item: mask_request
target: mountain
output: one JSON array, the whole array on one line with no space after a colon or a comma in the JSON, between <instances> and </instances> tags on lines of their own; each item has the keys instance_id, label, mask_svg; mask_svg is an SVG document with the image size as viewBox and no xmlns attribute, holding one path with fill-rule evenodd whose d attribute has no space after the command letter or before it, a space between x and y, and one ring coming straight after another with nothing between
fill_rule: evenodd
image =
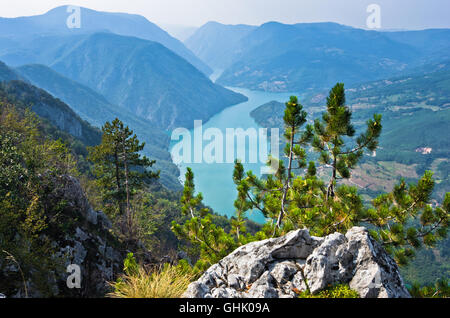
<instances>
[{"instance_id":1,"label":"mountain","mask_svg":"<svg viewBox=\"0 0 450 318\"><path fill-rule=\"evenodd\" d=\"M328 88L340 81L350 85L365 81L387 78L407 69L420 66L422 64L449 58L450 29L407 32L383 32L363 30L333 23L307 23L288 25L270 21L253 30L231 46L234 54L231 58L233 62L218 79L217 83L227 86L234 86L267 91L302 91ZM196 44L196 48L190 48L197 52L207 44L201 42Z\"/></svg>"},{"instance_id":2,"label":"mountain","mask_svg":"<svg viewBox=\"0 0 450 318\"><path fill-rule=\"evenodd\" d=\"M353 85L346 85L347 104L357 111L354 113L361 116L367 116L364 111L369 111L369 113L374 111L395 110L418 107L431 109L442 108L447 108L450 104L450 60L431 63L401 73L396 76L374 81L368 81ZM324 89L300 94L302 101L306 104L313 107L317 107L325 105L329 89Z\"/></svg>"},{"instance_id":3,"label":"mountain","mask_svg":"<svg viewBox=\"0 0 450 318\"><path fill-rule=\"evenodd\" d=\"M254 26L246 25L226 25L215 22L208 22L199 29L185 41L185 45L198 56L201 60L205 62L214 69L224 69L231 65L233 61L233 57L239 54L242 49L239 46L240 40L258 27Z\"/></svg>"},{"instance_id":4,"label":"mountain","mask_svg":"<svg viewBox=\"0 0 450 318\"><path fill-rule=\"evenodd\" d=\"M85 160L88 152L86 146L99 144L102 133L80 120L66 105L39 89L21 81L0 82L0 159L0 193L1 209L0 236L3 248L10 255L14 255L14 262L20 265L20 275L17 267L0 266L0 289L8 298L77 297L100 297L109 291L109 282L113 281L122 270L126 246L112 234L111 221L105 214L93 208L87 196L86 180L92 177L89 167ZM89 280L92 284L79 289L65 288L67 280L66 264L71 264L75 258L84 282ZM72 155L70 161L61 151L60 144L54 140L61 140ZM71 165L75 165L83 181L69 175ZM38 118L26 120L30 104L31 110L39 114ZM8 258L3 252L0 256L0 263L7 264Z\"/></svg>"},{"instance_id":5,"label":"mountain","mask_svg":"<svg viewBox=\"0 0 450 318\"><path fill-rule=\"evenodd\" d=\"M426 29L428 30L410 31L386 32L382 34L394 41L406 44L420 51L422 56L420 61L426 65L433 61L445 60L449 58L450 44L449 36L450 32L448 29Z\"/></svg>"},{"instance_id":6,"label":"mountain","mask_svg":"<svg viewBox=\"0 0 450 318\"><path fill-rule=\"evenodd\" d=\"M85 8L80 8L80 12L81 24L79 29L75 28L71 29L67 27L67 21L72 12L67 12L69 6L59 6L42 15L14 18L0 18L0 39L0 48L11 47L11 41L18 42L23 48L23 43L27 43L31 40L42 37L62 35L69 35L102 32L110 32L121 35L138 37L144 39L154 41L162 44L186 60L208 76L213 71L201 61L189 50L185 47L183 43L168 34L168 33L149 21L144 16L122 13L115 13L101 12ZM3 57L0 57L0 59L11 65L19 65L11 63ZM28 61L21 64L30 63L34 63L38 61ZM9 41L8 46L1 42ZM16 51L24 50L21 48L15 48Z\"/></svg>"},{"instance_id":7,"label":"mountain","mask_svg":"<svg viewBox=\"0 0 450 318\"><path fill-rule=\"evenodd\" d=\"M82 119L67 105L58 99L56 99L45 91L22 81L13 80L8 82L0 82L0 99L9 103L15 103L20 102L23 108L28 107L41 118L49 121L52 125L76 138L84 144L89 146L93 146L99 144L101 140L101 132Z\"/></svg>"},{"instance_id":8,"label":"mountain","mask_svg":"<svg viewBox=\"0 0 450 318\"><path fill-rule=\"evenodd\" d=\"M67 77L91 88L104 96L112 103L150 121L153 126L162 129L172 129L178 127L192 127L195 119L207 120L212 116L229 106L245 101L246 97L231 91L213 83L193 66L159 43L131 37L126 37L108 33L98 33L82 37L79 41L65 45L61 50L67 52L50 65L54 70Z\"/></svg>"},{"instance_id":9,"label":"mountain","mask_svg":"<svg viewBox=\"0 0 450 318\"><path fill-rule=\"evenodd\" d=\"M450 141L448 137L450 132L450 62L443 62L438 69L434 64L423 68L436 70L430 73L423 73L409 74L347 87L346 92L346 103L352 109L354 122L357 129L362 129L367 119L371 118L375 112L383 115L383 129L380 139L380 147L376 153L376 157L370 158L371 163L392 162L400 165L395 169L386 171L388 176L399 175L411 177L421 175L427 170L435 171L436 184L434 197L440 200L450 185L449 172ZM254 110L251 115L259 125L269 128L274 127L283 128L284 103L270 102ZM325 109L327 91L322 91L301 97L300 101L309 113L310 119L318 118ZM377 174L385 167L374 168L365 166ZM403 168L411 168L413 173L404 174ZM365 176L366 181L374 177L369 174Z\"/></svg>"},{"instance_id":10,"label":"mountain","mask_svg":"<svg viewBox=\"0 0 450 318\"><path fill-rule=\"evenodd\" d=\"M138 117L119 107L112 104L103 96L91 89L85 86L65 77L48 67L43 65L25 65L15 69L19 74L28 80L33 84L45 90L66 103L85 120L100 128L106 121L110 121L119 116L124 122L129 121L132 127L137 126L143 130L145 129L150 134L156 134L156 139L153 144L162 147L168 146L168 138L162 138L166 135L159 130L150 127L150 123L143 119Z\"/></svg>"},{"instance_id":11,"label":"mountain","mask_svg":"<svg viewBox=\"0 0 450 318\"><path fill-rule=\"evenodd\" d=\"M195 33L198 29L198 28L199 27L168 24L160 24L160 27L166 31L171 35L177 39L183 42L185 41Z\"/></svg>"},{"instance_id":12,"label":"mountain","mask_svg":"<svg viewBox=\"0 0 450 318\"><path fill-rule=\"evenodd\" d=\"M153 127L150 122L131 113L124 109L110 103L106 98L89 88L65 77L46 66L42 65L26 65L16 69L17 72L33 84L47 91L67 104L82 118L98 128L102 127L106 121L111 121L118 117L135 132L140 140L146 143L144 153L149 157L157 160L155 167L156 170L161 170L161 182L167 187L171 189L177 189L180 187L178 179L179 173L178 169L171 161L171 157L168 150L170 141L168 135L162 131Z\"/></svg>"},{"instance_id":13,"label":"mountain","mask_svg":"<svg viewBox=\"0 0 450 318\"><path fill-rule=\"evenodd\" d=\"M11 69L4 63L0 61L0 82L7 81L16 80L20 80L21 78L15 71Z\"/></svg>"}]
</instances>

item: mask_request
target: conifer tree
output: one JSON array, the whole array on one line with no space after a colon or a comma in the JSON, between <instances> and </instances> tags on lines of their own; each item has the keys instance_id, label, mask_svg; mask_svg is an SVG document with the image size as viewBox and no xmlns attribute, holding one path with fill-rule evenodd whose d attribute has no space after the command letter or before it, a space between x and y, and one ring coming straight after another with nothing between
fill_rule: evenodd
<instances>
[{"instance_id":1,"label":"conifer tree","mask_svg":"<svg viewBox=\"0 0 450 318\"><path fill-rule=\"evenodd\" d=\"M116 207L108 211L117 210L120 217L126 216L122 226L122 232L129 238L133 237L133 214L131 206L131 201L137 190L142 188L153 179L158 178L160 172L154 173L149 170L155 162L140 154L145 147L145 143L140 143L136 135L126 126L117 118L111 122L106 122L102 129L103 134L101 144L90 149L89 158L95 165L94 172L98 179L98 183L101 187L104 200L107 204L111 204Z\"/></svg>"},{"instance_id":2,"label":"conifer tree","mask_svg":"<svg viewBox=\"0 0 450 318\"><path fill-rule=\"evenodd\" d=\"M447 237L450 218L450 193L446 193L443 204L434 208L430 203L432 194L434 187L433 172L427 171L417 184L413 184L407 185L404 180L394 187L393 191L389 193L381 195L373 200L371 208L366 210L360 221L371 224L371 235L383 245L385 249L393 255L399 265L406 265L415 255L415 251L423 246L430 247L434 247L438 241Z\"/></svg>"},{"instance_id":3,"label":"conifer tree","mask_svg":"<svg viewBox=\"0 0 450 318\"><path fill-rule=\"evenodd\" d=\"M430 201L434 185L431 172L426 172L417 184L408 185L402 180L390 193L382 195L372 201L372 208L366 207L356 188L344 184L338 185L338 181L351 177L351 171L362 157L365 151L376 151L382 127L380 115L374 115L373 119L367 121L367 129L352 143L352 138L356 133L351 121L351 111L345 105L344 84L337 84L331 91L327 101L327 109L320 120L316 120L313 128L308 126L298 139L294 137L298 132L298 125L306 121L294 97L286 105L285 117L287 145L286 152L288 169L281 160L279 168L274 176L270 175L262 179L258 178L250 171L246 173L241 163L236 161L233 178L237 186L240 211L257 209L272 221L265 224L262 232L257 234L255 239L284 234L293 229L308 228L313 235L323 236L336 232L344 233L354 226L367 225L371 230L372 236L382 244L395 258L399 264L406 264L414 255L414 251L423 245L432 246L439 240L446 237L449 224L450 194L447 192L443 205L433 208ZM316 175L317 171L314 161L306 165L306 152L299 146L306 146L310 139L313 149L320 152L319 162L332 168L332 176L327 185ZM291 164L297 160L297 167ZM298 175L292 174L297 169Z\"/></svg>"},{"instance_id":4,"label":"conifer tree","mask_svg":"<svg viewBox=\"0 0 450 318\"><path fill-rule=\"evenodd\" d=\"M172 224L172 230L180 239L188 241L191 245L190 254L199 260L195 264L194 270L200 272L205 270L210 266L216 263L239 246L247 243L245 233L244 225L240 223L243 219L243 215L234 220L233 230L228 233L221 227L214 223L214 217L209 209L204 207L202 202L203 198L201 193L195 195L194 174L189 167L186 173L183 194L181 199L182 209L182 213L188 218L184 224L178 224L174 221Z\"/></svg>"},{"instance_id":5,"label":"conifer tree","mask_svg":"<svg viewBox=\"0 0 450 318\"><path fill-rule=\"evenodd\" d=\"M307 113L303 110L303 106L299 103L297 97L292 96L286 104L284 116L285 131L284 136L287 141L284 151L287 163L287 168L282 160L278 162L278 170L274 176L269 175L266 180L260 180L250 170L244 178L243 166L240 162L236 162L235 167L234 179L240 194L242 208L259 210L265 217L273 219L274 223L266 227L267 231L272 231L272 237L281 228L284 218L289 215L289 206L292 195L293 180L295 171L298 173L307 166L306 156L306 152L304 148L312 139L313 135L313 127L308 124L303 132L301 129L306 122ZM268 165L273 160L278 160L270 157ZM312 169L311 162L309 167ZM244 198L246 202L244 205Z\"/></svg>"},{"instance_id":6,"label":"conifer tree","mask_svg":"<svg viewBox=\"0 0 450 318\"><path fill-rule=\"evenodd\" d=\"M334 198L335 194L336 181L340 179L346 179L350 178L350 170L354 168L363 155L365 150L375 151L378 146L378 140L382 130L381 119L381 115L375 114L373 118L367 122L367 130L358 137L354 144L348 145L351 139L355 134L355 130L351 121L352 113L350 109L344 104L346 103L344 84L339 82L332 89L327 99L327 111L323 113L321 120L317 119L314 124L314 139L312 145L315 151L320 152L320 163L331 166L332 174L327 189L327 199Z\"/></svg>"}]
</instances>

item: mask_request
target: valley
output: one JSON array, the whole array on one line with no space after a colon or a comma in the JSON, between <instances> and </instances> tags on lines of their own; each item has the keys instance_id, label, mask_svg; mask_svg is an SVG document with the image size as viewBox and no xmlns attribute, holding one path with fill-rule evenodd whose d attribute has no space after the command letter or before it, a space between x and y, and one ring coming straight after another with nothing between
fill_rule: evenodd
<instances>
[{"instance_id":1,"label":"valley","mask_svg":"<svg viewBox=\"0 0 450 318\"><path fill-rule=\"evenodd\" d=\"M450 277L450 240L447 236L450 216L450 29L428 29L412 31L370 30L333 22L287 23L264 19L263 24L230 24L213 21L194 27L169 26L178 39L143 15L79 8L82 24L75 28L68 27L66 5L32 16L0 18L0 297L123 297L135 278L152 283L161 275L174 275L169 284L180 281L180 287L156 290L156 295L181 297L190 284L190 292L202 296L207 289L217 298L243 293L270 297L285 294L295 298L313 296L308 281L317 292L326 294L336 288L355 296L370 297L366 287L356 288L342 264L357 255L348 235L369 246L371 264L403 277L406 284L395 278L401 295L432 293L413 284L429 285ZM257 260L246 260L252 248L275 242L288 247L266 255L271 263L255 270L255 281L229 277L228 287L201 288L201 278L234 252L247 263L263 264ZM80 265L84 281L96 276L95 283L75 291L66 288L64 266ZM318 276L332 274L326 285ZM297 267L286 281L290 266ZM440 285L436 293L449 293ZM339 253L329 246L341 246ZM378 285L378 275L370 279ZM299 271L297 260L305 266Z\"/></svg>"},{"instance_id":2,"label":"valley","mask_svg":"<svg viewBox=\"0 0 450 318\"><path fill-rule=\"evenodd\" d=\"M196 189L203 194L205 204L209 206L218 213L230 217L234 216L233 203L236 199L237 193L232 177L234 167L233 163L212 164L204 163L181 163L180 169L183 177L187 167L191 167L196 176ZM211 127L219 129L225 136L227 128L241 128L245 130L249 128L259 128L249 113L263 103L273 100L284 101L288 99L291 93L273 93L228 87L236 92L244 95L248 97L248 101L228 108L219 113L203 124L203 131ZM235 149L223 149L225 153L234 153L234 159L248 160L250 155L249 150L249 142L244 144L245 149L237 149L237 144L234 145ZM256 163L248 163L244 164L245 168L259 175L261 168L266 165L264 161ZM265 221L263 216L257 211L249 214L250 219L261 224ZM237 155L240 150L246 154L246 158L238 158ZM211 187L211 179L217 186ZM177 143L175 142L172 147Z\"/></svg>"}]
</instances>

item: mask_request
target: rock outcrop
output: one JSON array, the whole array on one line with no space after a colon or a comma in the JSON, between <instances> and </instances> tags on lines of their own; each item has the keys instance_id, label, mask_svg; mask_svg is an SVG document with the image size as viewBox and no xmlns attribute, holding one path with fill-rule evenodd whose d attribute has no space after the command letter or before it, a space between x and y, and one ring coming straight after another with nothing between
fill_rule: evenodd
<instances>
[{"instance_id":1,"label":"rock outcrop","mask_svg":"<svg viewBox=\"0 0 450 318\"><path fill-rule=\"evenodd\" d=\"M405 287L397 266L395 262L377 242L370 237L367 229L360 227L353 227L346 235L335 233L323 238L311 237L308 230L300 230L294 231L282 237L248 244L239 248L218 263L209 268L200 279L190 285L184 296L188 298L292 298L297 297L299 292L309 291L314 294L334 284L347 284L363 298L410 298L409 293Z\"/></svg>"},{"instance_id":2,"label":"rock outcrop","mask_svg":"<svg viewBox=\"0 0 450 318\"><path fill-rule=\"evenodd\" d=\"M14 264L5 265L0 273L0 278L7 282L8 290L1 290L9 298L22 298L27 296L32 298L49 297L102 297L109 289L108 282L113 282L122 271L124 255L120 244L109 231L111 224L107 216L92 209L78 180L70 176L59 176L52 182L54 187L47 201L52 202L64 202L64 207L61 213L64 214L65 220L63 227L53 227L44 234L50 239L54 253L52 259L56 265L45 271L44 286L36 284L32 274L25 282L17 278L20 269ZM68 280L73 283L77 282L75 278L71 280L70 276L75 273L75 268L79 269L80 286L68 284ZM27 291L25 294L24 282Z\"/></svg>"}]
</instances>

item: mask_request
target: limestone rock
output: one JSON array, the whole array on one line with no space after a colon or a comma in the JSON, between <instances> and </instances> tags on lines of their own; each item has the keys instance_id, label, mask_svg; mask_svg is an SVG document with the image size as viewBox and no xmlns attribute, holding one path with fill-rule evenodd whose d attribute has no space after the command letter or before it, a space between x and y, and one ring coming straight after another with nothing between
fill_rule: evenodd
<instances>
[{"instance_id":1,"label":"limestone rock","mask_svg":"<svg viewBox=\"0 0 450 318\"><path fill-rule=\"evenodd\" d=\"M347 284L363 298L390 298L411 297L404 285L396 264L377 242L372 239L366 228L356 227L348 231L346 235L335 233L323 238L311 237L308 230L300 230L294 231L282 237L248 244L239 248L206 271L199 280L190 285L184 296L188 298L295 298L298 293L309 289L312 293L316 293L331 285L340 284Z\"/></svg>"},{"instance_id":2,"label":"limestone rock","mask_svg":"<svg viewBox=\"0 0 450 318\"><path fill-rule=\"evenodd\" d=\"M123 250L117 240L110 234L111 222L102 212L97 212L93 210L78 180L70 176L59 176L54 179L55 187L50 196L49 202L59 202L64 201L66 206L64 212L68 214L73 221L62 230L54 231L48 234L54 253L52 257L58 265L57 269L48 270L46 281L48 282L44 295L40 287L36 286L31 280L26 282L29 297L103 297L110 289L109 282L113 282L122 271L124 255L118 250ZM13 278L18 276L18 269L13 263L1 267L0 278L9 279L8 290L2 290L8 297L19 298L25 297L23 280ZM71 273L66 271L69 265L76 265L80 267L81 288L68 288L67 279Z\"/></svg>"}]
</instances>

